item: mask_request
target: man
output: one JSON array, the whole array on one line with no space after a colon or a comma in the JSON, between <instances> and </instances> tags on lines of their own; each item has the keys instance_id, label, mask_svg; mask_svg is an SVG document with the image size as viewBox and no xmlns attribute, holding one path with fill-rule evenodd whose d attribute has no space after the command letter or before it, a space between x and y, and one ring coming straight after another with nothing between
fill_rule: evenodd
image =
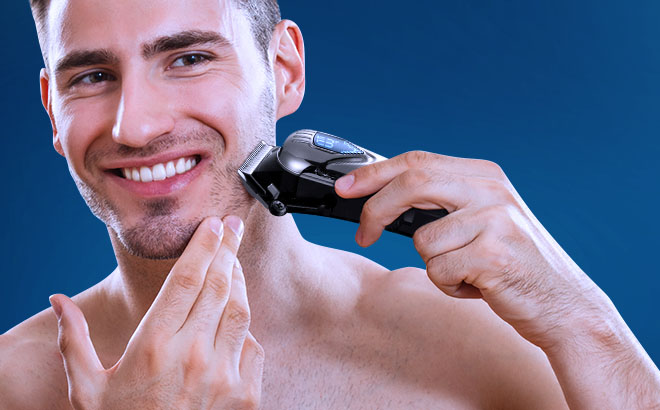
<instances>
[{"instance_id":1,"label":"man","mask_svg":"<svg viewBox=\"0 0 660 410\"><path fill-rule=\"evenodd\" d=\"M458 409L481 408L660 408L660 374L609 301L541 226L495 163L413 152L364 168L337 182L338 195L355 198L378 192L365 206L356 240L365 247L377 240L384 226L409 207L447 209L451 215L418 229L413 243L428 266L426 272L412 267L390 272L365 258L303 241L291 217L274 218L243 190L235 171L259 139L274 141L275 121L297 110L305 90L304 50L301 32L293 22L279 19L276 5L260 0L153 0L148 2L85 0L32 0L32 4L46 66L41 74L42 100L52 122L54 148L67 159L72 176L93 213L107 225L119 267L104 280L71 300L60 294L51 297L52 307L10 330L0 338L0 395L3 407L32 409L199 408L437 408Z\"/></svg>"}]
</instances>

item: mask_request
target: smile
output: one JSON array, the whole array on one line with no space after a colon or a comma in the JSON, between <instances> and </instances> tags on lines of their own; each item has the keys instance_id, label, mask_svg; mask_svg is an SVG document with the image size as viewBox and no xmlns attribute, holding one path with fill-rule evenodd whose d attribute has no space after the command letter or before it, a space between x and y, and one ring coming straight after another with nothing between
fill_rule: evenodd
<instances>
[{"instance_id":1,"label":"smile","mask_svg":"<svg viewBox=\"0 0 660 410\"><path fill-rule=\"evenodd\" d=\"M129 180L138 182L149 183L155 181L162 181L169 178L187 173L197 165L200 160L198 156L190 156L188 157L183 157L164 163L159 163L152 166L146 166L116 169L115 172L117 175Z\"/></svg>"}]
</instances>

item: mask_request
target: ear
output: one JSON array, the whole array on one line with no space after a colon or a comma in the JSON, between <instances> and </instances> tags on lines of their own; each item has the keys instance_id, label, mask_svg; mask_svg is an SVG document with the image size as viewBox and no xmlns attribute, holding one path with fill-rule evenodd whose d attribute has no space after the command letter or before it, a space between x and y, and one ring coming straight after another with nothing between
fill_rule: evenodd
<instances>
[{"instance_id":1,"label":"ear","mask_svg":"<svg viewBox=\"0 0 660 410\"><path fill-rule=\"evenodd\" d=\"M53 133L53 144L55 149L60 155L65 156L64 152L62 148L61 143L58 136L57 129L52 109L52 103L50 93L48 71L43 67L40 72L40 87L41 97L42 103L48 114L51 122Z\"/></svg>"},{"instance_id":2,"label":"ear","mask_svg":"<svg viewBox=\"0 0 660 410\"><path fill-rule=\"evenodd\" d=\"M305 89L305 66L304 45L301 30L292 20L282 20L277 25L274 30L270 46L270 52L275 82L277 107L276 117L279 119L296 111L302 102Z\"/></svg>"}]
</instances>

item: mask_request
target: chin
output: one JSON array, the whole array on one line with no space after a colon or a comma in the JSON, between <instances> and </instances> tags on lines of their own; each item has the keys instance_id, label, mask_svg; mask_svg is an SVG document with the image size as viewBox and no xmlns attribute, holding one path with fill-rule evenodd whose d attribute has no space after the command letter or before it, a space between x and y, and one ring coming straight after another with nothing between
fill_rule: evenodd
<instances>
[{"instance_id":1,"label":"chin","mask_svg":"<svg viewBox=\"0 0 660 410\"><path fill-rule=\"evenodd\" d=\"M174 220L171 216L165 216L155 217L151 216L145 221L128 228L123 228L116 231L118 238L128 253L141 258L156 260L162 260L179 258L182 254L200 223L202 219L191 221Z\"/></svg>"}]
</instances>

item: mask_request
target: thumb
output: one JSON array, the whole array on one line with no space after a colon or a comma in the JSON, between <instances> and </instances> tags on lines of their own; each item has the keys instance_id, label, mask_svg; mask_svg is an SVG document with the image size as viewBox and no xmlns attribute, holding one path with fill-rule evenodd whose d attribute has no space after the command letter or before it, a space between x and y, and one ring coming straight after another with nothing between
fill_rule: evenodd
<instances>
[{"instance_id":1,"label":"thumb","mask_svg":"<svg viewBox=\"0 0 660 410\"><path fill-rule=\"evenodd\" d=\"M80 398L87 393L91 393L94 389L93 384L100 376L104 369L97 355L91 340L87 323L83 313L71 299L63 295L52 295L49 300L58 319L58 342L68 381L70 398Z\"/></svg>"}]
</instances>

